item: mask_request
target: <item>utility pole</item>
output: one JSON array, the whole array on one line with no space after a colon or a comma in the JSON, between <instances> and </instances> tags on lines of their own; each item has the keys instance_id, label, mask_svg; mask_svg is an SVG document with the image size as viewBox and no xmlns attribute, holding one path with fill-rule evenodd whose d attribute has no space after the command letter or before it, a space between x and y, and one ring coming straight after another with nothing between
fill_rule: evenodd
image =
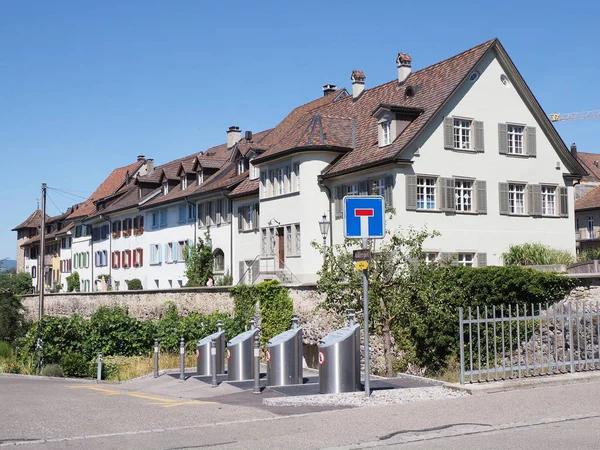
<instances>
[{"instance_id":1,"label":"utility pole","mask_svg":"<svg viewBox=\"0 0 600 450\"><path fill-rule=\"evenodd\" d=\"M41 222L40 253L40 263L38 271L39 283L39 320L41 320L43 315L44 301L44 275L45 277L44 268L45 247L46 217L46 191L47 187L46 183L42 183L41 212Z\"/></svg>"}]
</instances>

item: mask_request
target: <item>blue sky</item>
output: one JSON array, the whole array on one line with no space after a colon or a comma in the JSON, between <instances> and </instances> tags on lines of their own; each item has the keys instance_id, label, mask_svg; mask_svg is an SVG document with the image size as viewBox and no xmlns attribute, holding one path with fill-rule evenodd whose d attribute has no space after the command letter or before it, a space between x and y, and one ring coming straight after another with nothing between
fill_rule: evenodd
<instances>
[{"instance_id":1,"label":"blue sky","mask_svg":"<svg viewBox=\"0 0 600 450\"><path fill-rule=\"evenodd\" d=\"M160 164L225 141L225 131L231 124L254 132L275 126L293 107L321 96L321 85L328 83L350 88L350 71L361 68L367 75L367 88L389 81L396 76L395 58L399 50L412 54L414 71L498 36L547 113L600 109L597 19L600 15L599 2L538 1L521 3L444 1L413 2L321 1L286 2L276 1L241 2L173 1L56 1L0 0L0 151L4 187L0 192L0 257L14 257L16 233L9 231L35 210L41 183L87 197L115 167L128 165L141 153ZM577 142L580 151L599 153L600 119L558 123L557 128L566 143ZM54 215L80 199L51 190L47 214Z\"/></svg>"}]
</instances>

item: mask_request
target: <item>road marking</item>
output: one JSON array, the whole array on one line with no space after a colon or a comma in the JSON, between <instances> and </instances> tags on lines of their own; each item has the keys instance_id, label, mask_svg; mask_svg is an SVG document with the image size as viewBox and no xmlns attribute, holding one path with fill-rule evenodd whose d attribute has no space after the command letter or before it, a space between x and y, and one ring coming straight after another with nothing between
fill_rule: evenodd
<instances>
[{"instance_id":1,"label":"road marking","mask_svg":"<svg viewBox=\"0 0 600 450\"><path fill-rule=\"evenodd\" d=\"M123 395L148 400L152 400L151 405L161 405L166 408L171 407L189 405L212 404L219 404L216 402L195 400L183 401L154 396L138 392L133 392L121 391L92 386L84 386L78 385L76 386L70 386L71 389L85 389L100 392L108 396Z\"/></svg>"}]
</instances>

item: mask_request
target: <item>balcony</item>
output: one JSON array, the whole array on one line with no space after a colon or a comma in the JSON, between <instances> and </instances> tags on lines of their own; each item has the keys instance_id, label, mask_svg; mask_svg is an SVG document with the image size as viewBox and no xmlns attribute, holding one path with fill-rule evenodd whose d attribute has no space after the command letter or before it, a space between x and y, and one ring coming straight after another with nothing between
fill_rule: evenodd
<instances>
[{"instance_id":1,"label":"balcony","mask_svg":"<svg viewBox=\"0 0 600 450\"><path fill-rule=\"evenodd\" d=\"M588 230L590 229L579 229L581 230L575 232L575 237L577 242L585 241L600 240L600 229Z\"/></svg>"}]
</instances>

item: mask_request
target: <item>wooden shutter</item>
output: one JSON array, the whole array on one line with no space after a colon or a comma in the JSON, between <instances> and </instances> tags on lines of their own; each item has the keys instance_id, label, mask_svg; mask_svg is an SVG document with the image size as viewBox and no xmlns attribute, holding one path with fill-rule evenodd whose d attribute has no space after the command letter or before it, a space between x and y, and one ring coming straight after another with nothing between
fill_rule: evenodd
<instances>
[{"instance_id":1,"label":"wooden shutter","mask_svg":"<svg viewBox=\"0 0 600 450\"><path fill-rule=\"evenodd\" d=\"M559 197L560 212L560 216L563 217L568 217L569 215L568 204L568 191L566 187L561 186L557 188L558 197Z\"/></svg>"},{"instance_id":2,"label":"wooden shutter","mask_svg":"<svg viewBox=\"0 0 600 450\"><path fill-rule=\"evenodd\" d=\"M484 152L484 126L482 121L474 121L474 148L476 152Z\"/></svg>"},{"instance_id":3,"label":"wooden shutter","mask_svg":"<svg viewBox=\"0 0 600 450\"><path fill-rule=\"evenodd\" d=\"M252 279L249 281L253 284L259 275L260 269L260 261L261 260L257 259L253 261L252 266Z\"/></svg>"},{"instance_id":4,"label":"wooden shutter","mask_svg":"<svg viewBox=\"0 0 600 450\"><path fill-rule=\"evenodd\" d=\"M507 124L503 123L499 123L498 126L498 139L499 153L502 154L507 154L508 152L508 145L507 128Z\"/></svg>"},{"instance_id":5,"label":"wooden shutter","mask_svg":"<svg viewBox=\"0 0 600 450\"><path fill-rule=\"evenodd\" d=\"M222 206L222 199L219 199L215 201L215 212L216 224L221 224L222 218L222 212L221 214Z\"/></svg>"},{"instance_id":6,"label":"wooden shutter","mask_svg":"<svg viewBox=\"0 0 600 450\"><path fill-rule=\"evenodd\" d=\"M244 231L243 230L243 219L244 221L243 212L243 207L238 207L237 213L238 215L238 232Z\"/></svg>"},{"instance_id":7,"label":"wooden shutter","mask_svg":"<svg viewBox=\"0 0 600 450\"><path fill-rule=\"evenodd\" d=\"M531 184L527 186L527 196L528 204L527 206L528 214L532 216L541 216L542 211L541 204L541 186L539 185Z\"/></svg>"},{"instance_id":8,"label":"wooden shutter","mask_svg":"<svg viewBox=\"0 0 600 450\"><path fill-rule=\"evenodd\" d=\"M477 267L483 267L487 266L487 254L485 253L478 253L476 254L477 262Z\"/></svg>"},{"instance_id":9,"label":"wooden shutter","mask_svg":"<svg viewBox=\"0 0 600 450\"><path fill-rule=\"evenodd\" d=\"M254 203L251 207L253 211L252 218L252 229L256 231L258 230L259 226L259 210L258 203Z\"/></svg>"},{"instance_id":10,"label":"wooden shutter","mask_svg":"<svg viewBox=\"0 0 600 450\"><path fill-rule=\"evenodd\" d=\"M444 117L444 148L447 150L454 150L454 119L451 117Z\"/></svg>"},{"instance_id":11,"label":"wooden shutter","mask_svg":"<svg viewBox=\"0 0 600 450\"><path fill-rule=\"evenodd\" d=\"M244 261L240 261L239 264L239 273L238 275L239 279L238 283L242 282L243 281L242 278L244 274L245 270L245 265Z\"/></svg>"},{"instance_id":12,"label":"wooden shutter","mask_svg":"<svg viewBox=\"0 0 600 450\"><path fill-rule=\"evenodd\" d=\"M343 195L343 187L344 186L340 185L339 186L335 186L334 198L335 214L335 218L338 219L339 218L343 218L343 207L342 203Z\"/></svg>"},{"instance_id":13,"label":"wooden shutter","mask_svg":"<svg viewBox=\"0 0 600 450\"><path fill-rule=\"evenodd\" d=\"M139 250L139 260L138 262L140 267L144 266L143 265L143 250L141 247Z\"/></svg>"},{"instance_id":14,"label":"wooden shutter","mask_svg":"<svg viewBox=\"0 0 600 450\"><path fill-rule=\"evenodd\" d=\"M406 175L406 210L411 211L415 211L417 208L417 175Z\"/></svg>"},{"instance_id":15,"label":"wooden shutter","mask_svg":"<svg viewBox=\"0 0 600 450\"><path fill-rule=\"evenodd\" d=\"M534 127L526 127L526 147L527 155L530 156L535 157L536 155L536 128Z\"/></svg>"},{"instance_id":16,"label":"wooden shutter","mask_svg":"<svg viewBox=\"0 0 600 450\"><path fill-rule=\"evenodd\" d=\"M387 208L392 208L393 206L393 191L394 177L395 176L389 175L385 177L385 188L384 195L385 203Z\"/></svg>"},{"instance_id":17,"label":"wooden shutter","mask_svg":"<svg viewBox=\"0 0 600 450\"><path fill-rule=\"evenodd\" d=\"M501 182L499 184L499 213L502 215L510 215L509 196L509 184Z\"/></svg>"},{"instance_id":18,"label":"wooden shutter","mask_svg":"<svg viewBox=\"0 0 600 450\"><path fill-rule=\"evenodd\" d=\"M455 180L451 178L439 178L440 192L440 210L450 212L455 211Z\"/></svg>"},{"instance_id":19,"label":"wooden shutter","mask_svg":"<svg viewBox=\"0 0 600 450\"><path fill-rule=\"evenodd\" d=\"M478 180L475 182L476 208L476 212L480 214L487 214L487 196L486 187L487 183L483 180Z\"/></svg>"}]
</instances>

